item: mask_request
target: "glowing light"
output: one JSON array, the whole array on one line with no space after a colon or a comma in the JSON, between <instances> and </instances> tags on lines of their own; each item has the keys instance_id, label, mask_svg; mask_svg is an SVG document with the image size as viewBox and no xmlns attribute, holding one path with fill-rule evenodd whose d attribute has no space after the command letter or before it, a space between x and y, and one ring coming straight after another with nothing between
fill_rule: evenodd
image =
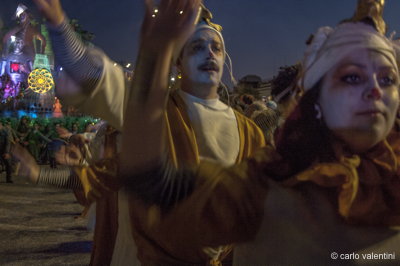
<instances>
[{"instance_id":1,"label":"glowing light","mask_svg":"<svg viewBox=\"0 0 400 266\"><path fill-rule=\"evenodd\" d=\"M16 37L13 35L9 38L11 38L11 42L15 42Z\"/></svg>"},{"instance_id":2,"label":"glowing light","mask_svg":"<svg viewBox=\"0 0 400 266\"><path fill-rule=\"evenodd\" d=\"M175 81L175 77L173 77L172 76L171 81Z\"/></svg>"},{"instance_id":3,"label":"glowing light","mask_svg":"<svg viewBox=\"0 0 400 266\"><path fill-rule=\"evenodd\" d=\"M131 65L129 62L126 66L126 68L129 68Z\"/></svg>"},{"instance_id":4,"label":"glowing light","mask_svg":"<svg viewBox=\"0 0 400 266\"><path fill-rule=\"evenodd\" d=\"M179 14L183 14L183 11L180 11Z\"/></svg>"},{"instance_id":5,"label":"glowing light","mask_svg":"<svg viewBox=\"0 0 400 266\"><path fill-rule=\"evenodd\" d=\"M60 67L60 71L63 71L63 69L64 68Z\"/></svg>"},{"instance_id":6,"label":"glowing light","mask_svg":"<svg viewBox=\"0 0 400 266\"><path fill-rule=\"evenodd\" d=\"M114 63L114 66L117 66L117 63Z\"/></svg>"},{"instance_id":7,"label":"glowing light","mask_svg":"<svg viewBox=\"0 0 400 266\"><path fill-rule=\"evenodd\" d=\"M156 9L155 8L154 13L158 13L158 9Z\"/></svg>"},{"instance_id":8,"label":"glowing light","mask_svg":"<svg viewBox=\"0 0 400 266\"><path fill-rule=\"evenodd\" d=\"M29 89L37 93L41 93L42 94L47 92L53 88L54 86L54 82L53 78L51 74L48 70L44 68L41 69L37 68L39 69L35 69L29 74L28 81Z\"/></svg>"},{"instance_id":9,"label":"glowing light","mask_svg":"<svg viewBox=\"0 0 400 266\"><path fill-rule=\"evenodd\" d=\"M11 65L10 66L13 72L18 72L20 68L20 65L17 63L11 63Z\"/></svg>"},{"instance_id":10,"label":"glowing light","mask_svg":"<svg viewBox=\"0 0 400 266\"><path fill-rule=\"evenodd\" d=\"M153 14L152 16L154 19L155 15L155 14Z\"/></svg>"}]
</instances>

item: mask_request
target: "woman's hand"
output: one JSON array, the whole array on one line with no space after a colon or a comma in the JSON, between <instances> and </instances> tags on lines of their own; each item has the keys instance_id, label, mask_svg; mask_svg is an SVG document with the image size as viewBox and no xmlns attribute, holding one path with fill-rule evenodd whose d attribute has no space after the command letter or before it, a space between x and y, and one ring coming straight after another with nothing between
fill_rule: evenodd
<instances>
[{"instance_id":1,"label":"woman's hand","mask_svg":"<svg viewBox=\"0 0 400 266\"><path fill-rule=\"evenodd\" d=\"M60 137L66 139L70 138L73 134L66 129L67 128L62 127L58 127L57 126L56 131Z\"/></svg>"},{"instance_id":2,"label":"woman's hand","mask_svg":"<svg viewBox=\"0 0 400 266\"><path fill-rule=\"evenodd\" d=\"M20 145L16 144L12 146L11 154L20 161L20 166L17 175L28 178L32 181L31 182L36 184L38 181L40 170L40 168L36 161L33 157L29 152L29 151L24 148Z\"/></svg>"},{"instance_id":3,"label":"woman's hand","mask_svg":"<svg viewBox=\"0 0 400 266\"><path fill-rule=\"evenodd\" d=\"M73 144L68 144L70 145L65 145L61 146L59 150L55 154L55 158L57 162L63 165L73 166L77 166L81 165L83 160L83 156L80 150L77 146Z\"/></svg>"}]
</instances>

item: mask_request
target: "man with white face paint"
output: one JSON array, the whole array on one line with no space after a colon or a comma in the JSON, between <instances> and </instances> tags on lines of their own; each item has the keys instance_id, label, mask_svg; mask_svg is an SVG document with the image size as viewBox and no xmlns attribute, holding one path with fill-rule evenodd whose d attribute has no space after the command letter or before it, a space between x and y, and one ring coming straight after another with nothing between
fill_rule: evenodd
<instances>
[{"instance_id":1,"label":"man with white face paint","mask_svg":"<svg viewBox=\"0 0 400 266\"><path fill-rule=\"evenodd\" d=\"M201 98L217 98L216 91L208 89L219 85L221 80L224 60L225 55L223 39L221 33L211 26L209 26L205 23L201 23L188 41L183 50L181 56L178 60L178 67L181 69L183 78L182 85L183 88L187 87L188 92ZM197 87L197 90L193 90L193 87Z\"/></svg>"},{"instance_id":2,"label":"man with white face paint","mask_svg":"<svg viewBox=\"0 0 400 266\"><path fill-rule=\"evenodd\" d=\"M176 62L182 77L180 85L181 89L177 91L178 95L183 99L187 108L188 114L194 130L199 151L200 157L218 160L227 165L231 165L235 162L239 152L239 137L238 124L236 118L239 114L235 114L232 108L221 102L218 98L217 90L221 82L225 58L225 47L223 37L215 24L208 25L205 21L200 22L195 31L183 48ZM178 54L175 52L174 57Z\"/></svg>"},{"instance_id":3,"label":"man with white face paint","mask_svg":"<svg viewBox=\"0 0 400 266\"><path fill-rule=\"evenodd\" d=\"M189 39L183 40L184 47L162 41L174 34L173 28L163 28L158 31L158 36L146 36L147 31L142 30L142 43L135 72L136 84L152 82L154 73L169 73L171 59L182 73L181 88L170 95L167 104L165 132L169 145L167 158L175 165L186 163L195 165L203 158L217 160L227 166L241 161L252 154L254 150L265 144L262 132L253 122L221 102L218 97L217 90L220 85L225 57L225 45L220 31L220 27L210 22L211 14L204 8L199 25ZM37 5L50 23L50 33L56 58L63 67L65 76L58 84L58 93L64 104L70 104L77 107L83 112L102 118L118 129L122 129L125 113L127 118L141 114L125 112L128 98L147 94L138 87L130 91L121 68L117 66L102 52L95 48L89 48L83 45L69 26L58 0L36 0ZM179 246L171 246L156 234L157 222L161 214L138 199L130 198L129 203L132 210L130 218L128 212L128 201L124 191L118 191L118 196L107 196L109 204L97 204L97 219L109 222L96 225L94 250L92 254L92 264L132 265L132 254L136 256L135 243L137 247L137 256L143 265L184 265L217 263L229 249L213 249L200 247L192 252L182 254ZM174 8L179 11L186 5L198 5L200 1L163 0L159 7L160 12L155 16L155 20L163 20L163 8ZM107 187L108 175L94 166L90 171L78 174L79 178L93 179ZM143 29L152 18L154 8L147 2L147 12ZM179 15L190 19L192 14L183 12ZM92 188L88 185L86 194L90 194ZM163 53L173 47L174 52ZM132 234L136 243L130 238ZM170 78L167 74L165 82Z\"/></svg>"}]
</instances>

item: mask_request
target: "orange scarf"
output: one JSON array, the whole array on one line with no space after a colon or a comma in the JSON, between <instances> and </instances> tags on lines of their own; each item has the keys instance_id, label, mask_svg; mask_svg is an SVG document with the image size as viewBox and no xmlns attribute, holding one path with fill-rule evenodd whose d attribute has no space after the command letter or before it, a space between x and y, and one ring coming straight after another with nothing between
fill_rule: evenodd
<instances>
[{"instance_id":1,"label":"orange scarf","mask_svg":"<svg viewBox=\"0 0 400 266\"><path fill-rule=\"evenodd\" d=\"M305 182L311 182L319 186L337 189L337 197L338 213L346 220L350 223L356 224L373 225L400 225L400 175L398 164L400 157L400 134L394 131L388 139L379 144L368 152L362 155L355 155L347 157L337 149L336 154L339 162L327 163L317 163L313 165L306 170L284 182L288 186L293 186Z\"/></svg>"}]
</instances>

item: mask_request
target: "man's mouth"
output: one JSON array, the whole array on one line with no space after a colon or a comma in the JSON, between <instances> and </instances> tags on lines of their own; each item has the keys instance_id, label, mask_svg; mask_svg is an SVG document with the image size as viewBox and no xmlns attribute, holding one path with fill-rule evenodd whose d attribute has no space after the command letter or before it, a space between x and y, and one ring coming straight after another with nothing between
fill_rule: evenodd
<instances>
[{"instance_id":1,"label":"man's mouth","mask_svg":"<svg viewBox=\"0 0 400 266\"><path fill-rule=\"evenodd\" d=\"M210 72L210 71L214 72L218 72L219 70L219 68L217 64L213 62L208 62L206 63L201 65L197 68L201 71L205 71Z\"/></svg>"}]
</instances>

